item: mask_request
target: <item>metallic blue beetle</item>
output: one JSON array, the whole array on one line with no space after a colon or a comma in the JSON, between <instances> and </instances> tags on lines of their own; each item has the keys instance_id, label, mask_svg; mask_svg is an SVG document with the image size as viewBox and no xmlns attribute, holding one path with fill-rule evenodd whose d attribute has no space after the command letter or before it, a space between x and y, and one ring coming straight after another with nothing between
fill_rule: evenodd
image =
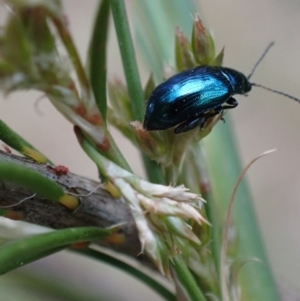
<instances>
[{"instance_id":1,"label":"metallic blue beetle","mask_svg":"<svg viewBox=\"0 0 300 301\"><path fill-rule=\"evenodd\" d=\"M249 82L250 78L253 74L257 67L274 43L270 43L254 66L248 77L236 70L224 67L206 66L201 66L188 70L182 72L173 76L155 88L148 99L144 121L144 129L149 131L154 130L165 130L175 126L174 131L176 134L186 132L197 127L203 128L207 119L221 113L226 109L231 109L236 107L238 103L232 96L236 94L245 94L249 92L253 86L260 87L272 92L279 94L294 100L300 103L300 99L280 91L275 90L261 85Z\"/></svg>"},{"instance_id":2,"label":"metallic blue beetle","mask_svg":"<svg viewBox=\"0 0 300 301\"><path fill-rule=\"evenodd\" d=\"M235 94L245 94L251 90L252 85L248 80L244 74L232 69L223 67L201 66L180 73L173 76L155 88L148 99L144 122L144 129L149 130L165 130L172 127L177 126L174 131L176 133L182 133L190 130L198 126L203 127L207 119L220 113L225 109L230 109L235 107L239 104L232 96Z\"/></svg>"}]
</instances>

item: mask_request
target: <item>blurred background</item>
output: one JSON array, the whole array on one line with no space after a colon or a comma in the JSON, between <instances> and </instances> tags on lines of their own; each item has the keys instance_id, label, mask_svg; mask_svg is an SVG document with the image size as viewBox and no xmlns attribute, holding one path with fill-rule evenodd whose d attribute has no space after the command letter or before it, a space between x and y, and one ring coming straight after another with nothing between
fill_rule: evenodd
<instances>
[{"instance_id":1,"label":"blurred background","mask_svg":"<svg viewBox=\"0 0 300 301\"><path fill-rule=\"evenodd\" d=\"M253 166L247 174L247 178L253 197L263 237L276 278L285 290L292 291L297 295L300 290L300 198L300 143L299 139L300 127L300 105L288 99L254 87L248 97L238 96L239 106L228 113L232 116L243 165L262 152L274 148L279 148L278 152L261 160ZM275 45L256 71L251 80L300 98L300 2L296 0L249 0L199 0L198 4L200 16L213 35L218 53L225 45L225 56L224 65L239 70L247 75L270 41L276 41ZM160 300L156 295L140 283L119 272L98 263L64 252L35 263L1 278L0 284L1 294L0 300L40 300L41 295L37 293L38 286L32 285L31 289L24 289L22 278L18 278L21 273L30 272L42 279L41 275L47 277L51 274L55 280L88 291L92 297L109 296L109 300L140 300L139 290L145 300ZM51 105L47 99L37 100L41 94L32 92L23 92L10 95L0 100L0 115L3 120L55 162L69 167L71 171L97 180L96 168L85 155L78 145L71 126ZM94 14L98 1L64 0L64 5L74 39L83 61L85 61ZM123 78L122 66L113 26L111 32L108 55L108 77L116 77ZM137 161L138 153L119 133L113 130L113 134L129 162L137 174L143 176L142 164ZM150 73L142 62L139 70L145 82ZM126 0L131 21L134 0ZM5 6L0 3L0 19L2 24L4 18ZM59 300L54 298L43 296L43 300ZM191 19L196 12L191 10L189 14ZM32 284L36 280L26 279ZM31 295L34 290L36 299Z\"/></svg>"}]
</instances>

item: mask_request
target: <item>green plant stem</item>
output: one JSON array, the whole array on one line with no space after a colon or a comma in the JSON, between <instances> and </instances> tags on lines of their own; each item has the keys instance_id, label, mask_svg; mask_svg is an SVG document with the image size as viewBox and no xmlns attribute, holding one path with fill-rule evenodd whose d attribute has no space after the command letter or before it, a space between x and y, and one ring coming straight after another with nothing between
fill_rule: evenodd
<instances>
[{"instance_id":1,"label":"green plant stem","mask_svg":"<svg viewBox=\"0 0 300 301\"><path fill-rule=\"evenodd\" d=\"M106 162L107 164L107 158L106 158L100 153L99 153L95 147L87 137L85 137L81 130L77 127L75 127L75 133L77 137L78 141L82 148L85 152L96 164L101 174L107 178L109 178L107 172L107 167Z\"/></svg>"},{"instance_id":2,"label":"green plant stem","mask_svg":"<svg viewBox=\"0 0 300 301\"><path fill-rule=\"evenodd\" d=\"M96 103L102 115L103 120L106 120L107 103L106 94L106 53L107 41L109 25L109 20L110 2L107 0L102 0L99 5L95 21L89 49L89 73L91 84L94 94Z\"/></svg>"},{"instance_id":3,"label":"green plant stem","mask_svg":"<svg viewBox=\"0 0 300 301\"><path fill-rule=\"evenodd\" d=\"M113 17L121 55L130 98L131 100L131 108L134 120L142 121L143 119L145 107L145 101L139 74L132 40L131 36L126 12L124 2L123 0L110 0ZM156 163L145 156L143 156L144 165L148 176L149 180L158 183L164 183L163 178L162 171Z\"/></svg>"},{"instance_id":4,"label":"green plant stem","mask_svg":"<svg viewBox=\"0 0 300 301\"><path fill-rule=\"evenodd\" d=\"M100 251L101 250L85 249L82 250L78 249L71 249L71 251L98 260L115 267L134 277L140 281L145 283L149 287L150 287L166 300L171 301L176 301L174 294L164 286L154 279L142 271L114 257Z\"/></svg>"},{"instance_id":5,"label":"green plant stem","mask_svg":"<svg viewBox=\"0 0 300 301\"><path fill-rule=\"evenodd\" d=\"M264 300L265 301L278 301L280 300L276 284L264 249L260 232L258 226L253 205L249 191L245 181L242 181L237 192L234 208L234 224L238 243L236 257L242 260L251 260L252 257L260 260L262 264L255 262L250 262L242 268L239 274L239 281L241 285L243 300L250 301ZM205 140L206 144L209 148L207 154L208 154L213 184L214 197L217 202L216 205L220 211L225 215L232 190L236 181L242 170L240 161L233 134L231 130L231 124L229 116L226 116L226 125L221 124L215 127L212 134Z\"/></svg>"},{"instance_id":6,"label":"green plant stem","mask_svg":"<svg viewBox=\"0 0 300 301\"><path fill-rule=\"evenodd\" d=\"M146 170L147 172L147 176L150 182L158 184L166 184L166 181L162 172L161 167L159 164L154 161L149 159L145 154L142 154L143 158L143 162Z\"/></svg>"},{"instance_id":7,"label":"green plant stem","mask_svg":"<svg viewBox=\"0 0 300 301\"><path fill-rule=\"evenodd\" d=\"M79 143L88 156L95 162L97 166L99 171L104 177L109 178L108 172L107 171L108 167L107 164L109 164L109 158L107 158L100 153L91 142L87 137L85 137L81 130L79 128L75 127L75 133L79 142ZM130 170L126 169L128 171L132 173ZM123 167L119 165L121 168ZM110 160L110 161L114 162L111 160Z\"/></svg>"},{"instance_id":8,"label":"green plant stem","mask_svg":"<svg viewBox=\"0 0 300 301\"><path fill-rule=\"evenodd\" d=\"M184 289L187 293L191 301L207 301L207 300L199 288L195 280L186 265L184 261L180 255L179 255L173 258L173 266L176 273L176 276L184 288Z\"/></svg>"}]
</instances>

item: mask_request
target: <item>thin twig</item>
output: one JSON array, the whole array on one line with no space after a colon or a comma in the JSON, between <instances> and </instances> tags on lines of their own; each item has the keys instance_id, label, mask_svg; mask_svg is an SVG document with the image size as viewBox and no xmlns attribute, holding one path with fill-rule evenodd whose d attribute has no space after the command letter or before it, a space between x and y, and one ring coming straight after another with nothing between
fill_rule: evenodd
<instances>
[{"instance_id":1,"label":"thin twig","mask_svg":"<svg viewBox=\"0 0 300 301\"><path fill-rule=\"evenodd\" d=\"M225 225L222 238L221 256L220 263L220 279L222 295L222 300L225 301L230 301L229 291L228 290L226 276L226 258L228 246L228 234L231 221L232 217L232 212L235 196L240 183L242 179L248 170L253 164L256 161L260 158L267 155L277 151L277 149L272 149L261 154L250 161L242 171L237 180L233 189L231 196L227 213Z\"/></svg>"}]
</instances>

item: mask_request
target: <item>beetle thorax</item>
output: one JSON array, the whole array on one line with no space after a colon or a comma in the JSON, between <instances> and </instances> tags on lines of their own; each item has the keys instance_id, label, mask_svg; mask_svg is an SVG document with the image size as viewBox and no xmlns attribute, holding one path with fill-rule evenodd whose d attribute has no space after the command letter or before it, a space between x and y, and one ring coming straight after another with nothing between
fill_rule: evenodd
<instances>
[{"instance_id":1,"label":"beetle thorax","mask_svg":"<svg viewBox=\"0 0 300 301\"><path fill-rule=\"evenodd\" d=\"M246 76L243 74L242 73L230 68L224 68L224 67L221 69L223 74L227 79L231 86L233 91L233 94L244 94L248 93L251 89L251 84L248 80Z\"/></svg>"}]
</instances>

